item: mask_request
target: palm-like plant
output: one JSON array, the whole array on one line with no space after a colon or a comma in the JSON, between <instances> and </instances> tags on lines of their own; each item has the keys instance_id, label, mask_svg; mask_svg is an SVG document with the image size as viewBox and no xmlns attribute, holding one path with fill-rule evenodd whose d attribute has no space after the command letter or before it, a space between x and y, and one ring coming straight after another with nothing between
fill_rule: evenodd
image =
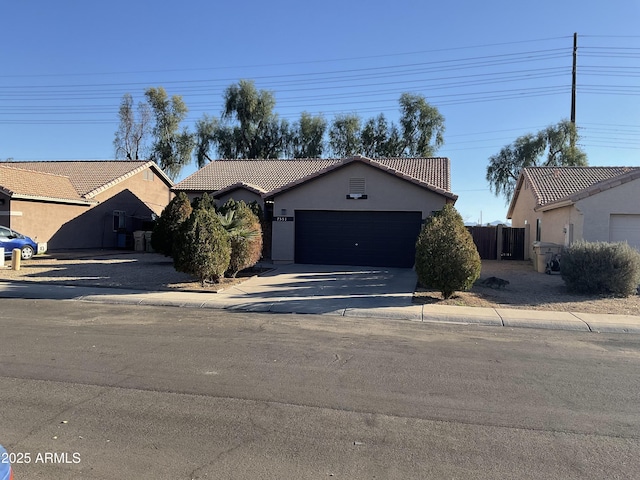
<instances>
[{"instance_id":1,"label":"palm-like plant","mask_svg":"<svg viewBox=\"0 0 640 480\"><path fill-rule=\"evenodd\" d=\"M234 278L239 271L252 266L256 264L261 257L262 245L262 231L259 220L244 202L239 202L234 209L230 209L224 214L218 213L222 227L226 230L230 240L231 246L231 258L229 266L225 274L228 277Z\"/></svg>"}]
</instances>

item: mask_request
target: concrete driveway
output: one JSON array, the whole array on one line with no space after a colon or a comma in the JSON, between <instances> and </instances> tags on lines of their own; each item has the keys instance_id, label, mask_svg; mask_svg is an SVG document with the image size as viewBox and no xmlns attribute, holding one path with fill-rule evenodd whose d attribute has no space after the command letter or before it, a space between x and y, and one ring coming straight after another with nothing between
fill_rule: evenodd
<instances>
[{"instance_id":1,"label":"concrete driveway","mask_svg":"<svg viewBox=\"0 0 640 480\"><path fill-rule=\"evenodd\" d=\"M258 312L331 314L346 316L386 317L422 320L422 305L412 305L412 298L418 277L412 269L311 265L281 265L259 276L252 277L240 284L218 292L169 290L155 291L95 286L57 285L46 282L0 282L0 297L69 299L123 304L166 305L205 308L217 308Z\"/></svg>"},{"instance_id":2,"label":"concrete driveway","mask_svg":"<svg viewBox=\"0 0 640 480\"><path fill-rule=\"evenodd\" d=\"M294 264L282 266L260 276L254 277L243 283L217 295L227 303L226 308L240 308L244 310L298 313L334 313L343 315L350 309L373 309L406 307L410 306L418 277L413 269L365 267L313 265Z\"/></svg>"}]
</instances>

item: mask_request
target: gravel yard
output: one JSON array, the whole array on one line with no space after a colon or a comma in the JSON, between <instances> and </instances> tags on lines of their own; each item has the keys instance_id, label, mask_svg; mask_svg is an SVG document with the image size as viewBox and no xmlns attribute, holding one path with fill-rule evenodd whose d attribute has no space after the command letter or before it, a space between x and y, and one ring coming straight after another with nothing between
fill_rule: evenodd
<instances>
[{"instance_id":1,"label":"gravel yard","mask_svg":"<svg viewBox=\"0 0 640 480\"><path fill-rule=\"evenodd\" d=\"M626 298L616 298L608 296L587 296L568 293L560 274L549 275L542 273L537 273L529 261L513 261L483 260L480 280L467 292L457 292L451 299L443 300L439 292L429 291L419 287L414 296L414 303L424 304L433 303L444 305L453 305L483 307L491 307L582 312L588 313L640 315L640 296L636 295ZM497 277L510 283L500 288L483 285L482 281L490 277Z\"/></svg>"},{"instance_id":2,"label":"gravel yard","mask_svg":"<svg viewBox=\"0 0 640 480\"><path fill-rule=\"evenodd\" d=\"M84 286L102 286L149 290L165 290L216 291L242 281L244 277L258 274L262 269L241 272L238 279L227 279L221 284L203 286L195 279L189 275L175 271L171 259L160 254L119 251L93 251L89 252L57 253L37 257L23 263L20 271L10 270L10 259L4 268L0 268L0 280L20 280ZM640 295L627 298L619 298L577 295L568 293L560 276L536 273L529 262L511 261L483 261L481 280L494 276L506 280L509 284L500 288L491 288L478 282L469 292L457 292L452 299L442 300L440 293L417 288L414 297L414 303L421 304L433 303L449 305L567 311L591 313L640 315Z\"/></svg>"},{"instance_id":3,"label":"gravel yard","mask_svg":"<svg viewBox=\"0 0 640 480\"><path fill-rule=\"evenodd\" d=\"M37 256L28 261L23 261L21 269L17 272L10 269L10 260L5 263L6 267L0 270L0 280L17 279L24 281L31 281L82 286L98 286L157 291L182 289L189 290L216 291L241 281L243 276L256 275L255 271L242 272L237 279L226 279L220 284L202 286L200 282L192 276L175 270L172 259L161 254L120 251L77 251Z\"/></svg>"}]
</instances>

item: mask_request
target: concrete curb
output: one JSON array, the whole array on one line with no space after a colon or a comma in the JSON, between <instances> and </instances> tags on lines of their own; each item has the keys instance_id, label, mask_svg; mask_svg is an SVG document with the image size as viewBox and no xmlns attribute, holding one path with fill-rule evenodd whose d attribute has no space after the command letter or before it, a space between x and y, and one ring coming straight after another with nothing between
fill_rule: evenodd
<instances>
[{"instance_id":1,"label":"concrete curb","mask_svg":"<svg viewBox=\"0 0 640 480\"><path fill-rule=\"evenodd\" d=\"M475 324L491 326L503 326L503 321L493 308L482 308L459 306L449 306L423 305L423 321L433 321L451 323L456 323Z\"/></svg>"},{"instance_id":2,"label":"concrete curb","mask_svg":"<svg viewBox=\"0 0 640 480\"><path fill-rule=\"evenodd\" d=\"M511 327L542 328L546 329L590 331L589 325L584 322L571 313L567 312L551 312L531 310L503 309L496 309L497 314L502 318L504 326Z\"/></svg>"},{"instance_id":3,"label":"concrete curb","mask_svg":"<svg viewBox=\"0 0 640 480\"><path fill-rule=\"evenodd\" d=\"M227 292L223 294L196 292L126 290L118 288L84 287L61 285L44 285L33 282L0 282L0 298L56 299L122 305L166 306L261 313L290 313L372 318L432 323L547 329L602 333L631 333L640 334L640 316L596 314L498 308L490 308L438 305L404 305L396 298L390 298L387 304L368 308L366 299L346 297L315 297L311 296L289 297L248 297L240 292Z\"/></svg>"},{"instance_id":4,"label":"concrete curb","mask_svg":"<svg viewBox=\"0 0 640 480\"><path fill-rule=\"evenodd\" d=\"M640 333L640 318L632 315L623 315L603 314L603 315L583 313L574 313L572 314L588 325L591 331L601 333Z\"/></svg>"}]
</instances>

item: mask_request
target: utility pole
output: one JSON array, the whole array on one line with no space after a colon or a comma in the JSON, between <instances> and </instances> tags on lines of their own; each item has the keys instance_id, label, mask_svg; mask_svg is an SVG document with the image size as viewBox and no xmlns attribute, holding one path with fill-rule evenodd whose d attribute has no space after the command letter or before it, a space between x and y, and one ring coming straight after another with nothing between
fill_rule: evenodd
<instances>
[{"instance_id":1,"label":"utility pole","mask_svg":"<svg viewBox=\"0 0 640 480\"><path fill-rule=\"evenodd\" d=\"M573 42L573 56L572 79L571 104L571 123L575 125L576 121L576 94L577 72L577 33L574 33Z\"/></svg>"}]
</instances>

